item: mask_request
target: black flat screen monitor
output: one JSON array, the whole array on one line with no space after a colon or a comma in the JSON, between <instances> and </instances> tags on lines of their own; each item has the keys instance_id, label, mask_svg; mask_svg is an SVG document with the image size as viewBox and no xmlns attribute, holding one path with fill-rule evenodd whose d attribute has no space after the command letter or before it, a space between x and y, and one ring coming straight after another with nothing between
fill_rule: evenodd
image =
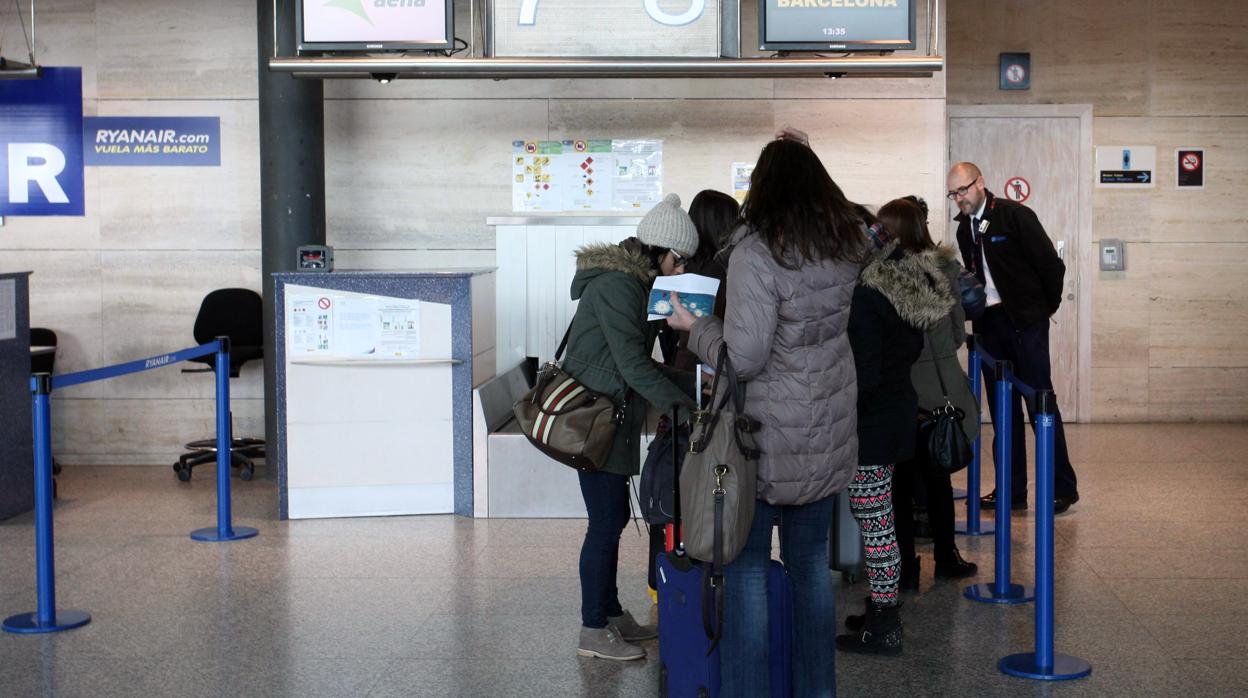
<instances>
[{"instance_id":1,"label":"black flat screen monitor","mask_svg":"<svg viewBox=\"0 0 1248 698\"><path fill-rule=\"evenodd\" d=\"M914 0L759 0L760 49L774 51L882 51L911 50L915 48L915 13Z\"/></svg>"},{"instance_id":2,"label":"black flat screen monitor","mask_svg":"<svg viewBox=\"0 0 1248 698\"><path fill-rule=\"evenodd\" d=\"M454 44L454 0L298 0L296 4L298 45L298 52L352 51L369 52L436 50L452 49Z\"/></svg>"}]
</instances>

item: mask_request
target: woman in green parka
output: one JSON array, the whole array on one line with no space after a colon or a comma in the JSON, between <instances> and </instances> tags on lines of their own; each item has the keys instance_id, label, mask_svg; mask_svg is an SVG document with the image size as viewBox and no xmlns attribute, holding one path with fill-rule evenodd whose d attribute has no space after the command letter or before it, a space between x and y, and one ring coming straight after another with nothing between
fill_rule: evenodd
<instances>
[{"instance_id":1,"label":"woman in green parka","mask_svg":"<svg viewBox=\"0 0 1248 698\"><path fill-rule=\"evenodd\" d=\"M618 244L589 245L577 251L577 270L571 289L572 300L579 300L562 368L593 391L610 397L616 405L624 405L624 421L616 433L605 467L595 473L577 472L589 519L580 559L582 618L578 655L626 661L645 657L645 649L631 643L658 637L655 625L641 625L620 605L616 581L620 537L630 517L629 478L639 473L641 435L649 403L669 414L674 407L694 408L692 373L683 381L651 359L656 330L646 319L649 292L655 276L683 273L684 262L697 251L697 230L673 193L652 209L637 226L637 235Z\"/></svg>"}]
</instances>

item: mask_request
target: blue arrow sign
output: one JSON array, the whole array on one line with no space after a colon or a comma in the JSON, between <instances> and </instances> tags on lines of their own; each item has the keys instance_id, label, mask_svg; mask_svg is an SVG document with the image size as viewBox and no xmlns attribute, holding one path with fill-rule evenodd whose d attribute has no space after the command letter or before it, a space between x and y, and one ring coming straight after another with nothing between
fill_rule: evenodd
<instances>
[{"instance_id":1,"label":"blue arrow sign","mask_svg":"<svg viewBox=\"0 0 1248 698\"><path fill-rule=\"evenodd\" d=\"M1147 183L1150 178L1149 172L1141 172L1137 178L1143 183Z\"/></svg>"}]
</instances>

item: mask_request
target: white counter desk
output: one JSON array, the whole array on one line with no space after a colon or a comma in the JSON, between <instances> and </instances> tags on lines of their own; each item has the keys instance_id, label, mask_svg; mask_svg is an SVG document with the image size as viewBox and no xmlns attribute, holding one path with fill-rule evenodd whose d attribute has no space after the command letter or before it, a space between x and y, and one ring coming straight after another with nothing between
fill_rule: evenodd
<instances>
[{"instance_id":1,"label":"white counter desk","mask_svg":"<svg viewBox=\"0 0 1248 698\"><path fill-rule=\"evenodd\" d=\"M494 270L275 273L278 442L268 450L277 460L280 489L280 517L284 519L443 513L473 514L472 388L494 375Z\"/></svg>"}]
</instances>

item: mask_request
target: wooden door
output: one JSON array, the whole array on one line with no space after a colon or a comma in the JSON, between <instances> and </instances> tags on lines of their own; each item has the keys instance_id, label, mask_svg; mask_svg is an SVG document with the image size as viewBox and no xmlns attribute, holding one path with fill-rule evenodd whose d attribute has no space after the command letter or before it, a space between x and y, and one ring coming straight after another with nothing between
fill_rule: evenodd
<instances>
[{"instance_id":1,"label":"wooden door","mask_svg":"<svg viewBox=\"0 0 1248 698\"><path fill-rule=\"evenodd\" d=\"M949 164L967 160L980 166L987 187L994 195L1018 200L1034 210L1066 265L1062 303L1050 329L1050 349L1054 388L1064 420L1070 422L1078 421L1079 367L1079 255L1081 231L1086 223L1080 188L1085 185L1081 169L1081 119L1076 116L1008 116L997 107L992 115L975 115L972 108L958 113L951 112L949 123ZM956 226L951 220L958 212L953 203L947 201L947 240L954 241Z\"/></svg>"}]
</instances>

